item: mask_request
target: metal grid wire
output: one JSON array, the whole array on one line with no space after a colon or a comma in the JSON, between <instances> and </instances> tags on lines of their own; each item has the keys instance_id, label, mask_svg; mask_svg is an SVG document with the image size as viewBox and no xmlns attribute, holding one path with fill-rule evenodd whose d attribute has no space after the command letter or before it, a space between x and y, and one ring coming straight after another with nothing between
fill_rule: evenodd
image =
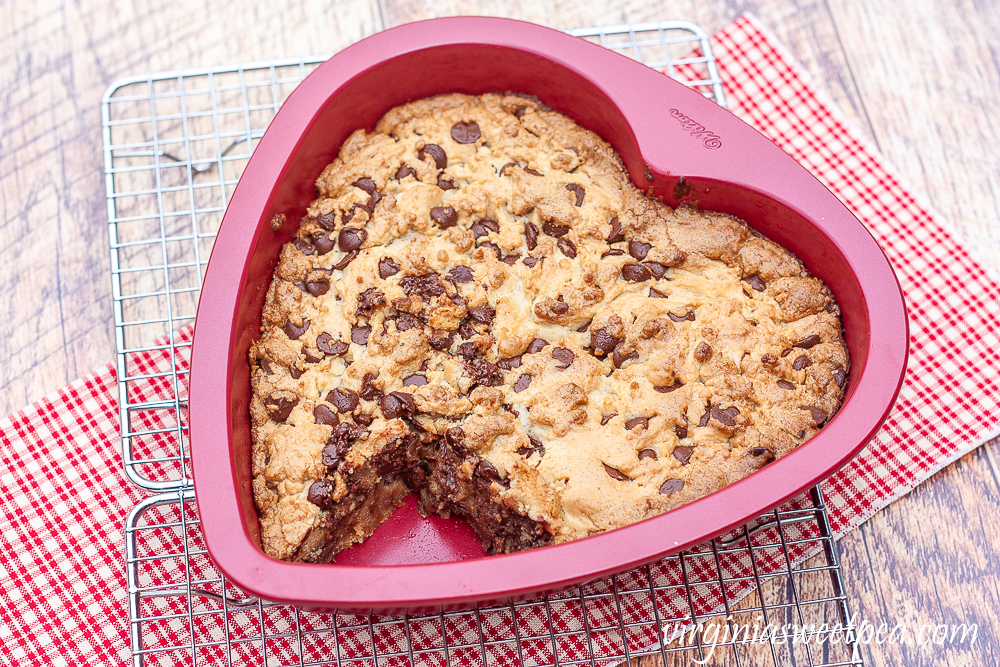
<instances>
[{"instance_id":1,"label":"metal grid wire","mask_svg":"<svg viewBox=\"0 0 1000 667\"><path fill-rule=\"evenodd\" d=\"M621 664L642 656L658 656L665 665L688 664L693 657L719 665L861 665L823 500L818 488L725 537L632 572L526 602L460 612L394 617L313 614L252 598L225 580L209 559L203 543L191 482L186 418L188 364L193 320L206 264L227 203L252 152L283 100L307 74L330 56L150 74L117 81L104 93L102 115L124 466L129 479L154 494L134 507L127 524L126 565L130 599L130 630L134 665L476 665ZM721 84L705 31L689 22L661 22L575 30L570 33L656 67L725 107ZM745 624L771 629L762 635L731 636ZM814 629L796 637L787 623ZM685 633L671 642L664 638L664 629Z\"/></svg>"}]
</instances>

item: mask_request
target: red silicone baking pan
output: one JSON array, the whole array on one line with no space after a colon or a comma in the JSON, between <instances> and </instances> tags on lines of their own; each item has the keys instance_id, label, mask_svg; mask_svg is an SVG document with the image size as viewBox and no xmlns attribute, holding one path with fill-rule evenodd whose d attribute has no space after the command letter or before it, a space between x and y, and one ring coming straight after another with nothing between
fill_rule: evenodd
<instances>
[{"instance_id":1,"label":"red silicone baking pan","mask_svg":"<svg viewBox=\"0 0 1000 667\"><path fill-rule=\"evenodd\" d=\"M832 193L770 141L715 103L645 66L580 39L536 25L501 19L462 17L409 24L374 35L337 54L307 77L285 102L255 150L227 209L205 276L195 327L190 392L190 432L197 503L209 552L220 569L236 584L259 597L313 610L412 612L514 600L629 569L716 536L774 507L839 469L867 443L883 422L900 388L907 357L907 318L900 288L887 259L867 230ZM574 542L488 558L462 520L420 519L410 500L364 544L341 554L334 565L284 563L266 556L260 548L258 518L251 492L248 347L258 335L262 304L282 245L290 240L314 193L313 181L355 128L371 129L392 106L450 91L473 94L512 90L533 95L607 140L621 156L633 182L671 205L691 201L703 209L731 213L793 252L832 289L842 309L845 335L852 361L845 403L839 413L812 440L753 475L681 508L614 531Z\"/></svg>"}]
</instances>

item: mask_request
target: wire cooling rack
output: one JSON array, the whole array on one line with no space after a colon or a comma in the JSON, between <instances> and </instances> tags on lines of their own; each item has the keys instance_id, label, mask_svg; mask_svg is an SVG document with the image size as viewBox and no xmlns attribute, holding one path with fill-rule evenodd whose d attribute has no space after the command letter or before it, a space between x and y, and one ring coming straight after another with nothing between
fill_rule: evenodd
<instances>
[{"instance_id":1,"label":"wire cooling rack","mask_svg":"<svg viewBox=\"0 0 1000 667\"><path fill-rule=\"evenodd\" d=\"M333 615L304 612L256 599L235 587L215 568L204 546L192 487L187 436L187 377L193 320L205 268L225 207L252 152L284 98L329 55L235 66L165 72L118 80L103 95L102 115L124 469L130 480L153 494L133 508L126 527L126 558L133 665L439 665L443 666L546 665L692 664L833 666L862 665L822 494L818 487L726 536L632 572L526 601L468 611L408 616ZM660 70L725 106L721 83L705 31L689 22L657 22L570 31Z\"/></svg>"}]
</instances>

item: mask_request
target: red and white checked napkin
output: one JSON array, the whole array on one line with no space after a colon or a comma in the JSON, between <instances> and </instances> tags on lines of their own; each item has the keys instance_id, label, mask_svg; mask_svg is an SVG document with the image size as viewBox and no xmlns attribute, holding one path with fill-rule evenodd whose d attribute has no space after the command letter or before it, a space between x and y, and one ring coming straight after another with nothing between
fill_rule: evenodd
<instances>
[{"instance_id":1,"label":"red and white checked napkin","mask_svg":"<svg viewBox=\"0 0 1000 667\"><path fill-rule=\"evenodd\" d=\"M820 92L788 54L750 17L745 16L713 36L713 46L731 109L807 167L863 220L893 263L906 297L911 323L911 353L906 381L889 419L865 451L823 485L834 531L842 536L936 471L1000 432L1000 319L1000 285L956 238L952 229L900 180L893 170ZM3 485L0 507L6 520L0 523L0 645L0 665L123 664L130 656L123 528L128 511L145 495L129 483L122 473L115 372L109 364L0 422L0 481ZM620 625L647 618L650 641L657 639L648 598L622 594L620 611L613 604L587 603L591 627L603 627L599 620L605 614L612 632L591 631L588 642L597 658L605 641L612 650ZM546 657L548 613L557 631L580 626L580 606L557 601L533 619L531 609L518 613L519 637L545 636L536 649L530 639L520 647L541 661ZM178 597L179 618L154 630L157 640L191 644L183 635L188 620ZM375 627L375 645L383 653L407 638L405 627L389 623ZM435 646L436 624L411 623L409 640L416 649ZM509 639L514 631L508 618L481 618L485 633ZM448 620L449 641L478 636L474 615L472 625L462 628L460 617ZM657 584L679 581L675 565L668 561L651 570ZM171 368L169 348L140 360L148 368ZM351 656L350 619L343 617L339 649L344 658ZM267 633L280 633L293 616L269 613ZM587 657L587 646L560 646L561 660ZM722 566L736 574L750 567L745 557L731 556ZM718 606L717 590L694 602L701 612ZM331 657L319 646L304 650L304 660ZM688 601L661 601L662 609L689 610ZM203 629L208 638L220 636L209 615ZM144 389L151 397L167 389L152 383ZM628 574L618 579L618 591L630 590ZM637 591L645 587L645 572L636 572ZM159 571L165 581L178 581L176 572ZM187 348L177 348L180 366L185 367ZM364 639L358 639L358 652L372 651ZM367 638L370 626L363 619L357 623ZM516 660L509 645L496 649ZM230 632L238 632L238 621L229 618ZM798 560L806 555L805 549L792 554Z\"/></svg>"}]
</instances>

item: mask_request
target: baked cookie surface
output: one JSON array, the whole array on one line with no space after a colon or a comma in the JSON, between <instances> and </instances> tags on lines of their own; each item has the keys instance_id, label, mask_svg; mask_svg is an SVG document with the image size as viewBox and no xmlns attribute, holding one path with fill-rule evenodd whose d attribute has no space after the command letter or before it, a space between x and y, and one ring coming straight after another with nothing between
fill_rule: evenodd
<instances>
[{"instance_id":1,"label":"baked cookie surface","mask_svg":"<svg viewBox=\"0 0 1000 667\"><path fill-rule=\"evenodd\" d=\"M386 113L372 133L356 130L316 181L317 193L293 241L284 246L263 308L260 340L251 347L254 493L265 551L276 558L328 563L341 550L364 539L412 492L419 493L421 512L466 516L492 554L582 538L662 513L739 480L812 437L840 407L849 364L833 294L790 253L727 215L666 207L635 189L610 145L532 98L515 95L446 95L405 104Z\"/></svg>"}]
</instances>

